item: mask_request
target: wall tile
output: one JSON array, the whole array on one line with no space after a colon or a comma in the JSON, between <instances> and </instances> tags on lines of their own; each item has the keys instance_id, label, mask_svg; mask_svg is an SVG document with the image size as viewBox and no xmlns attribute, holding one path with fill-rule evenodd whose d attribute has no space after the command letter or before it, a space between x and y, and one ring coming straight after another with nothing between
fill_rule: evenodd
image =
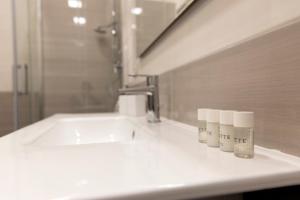
<instances>
[{"instance_id":1,"label":"wall tile","mask_svg":"<svg viewBox=\"0 0 300 200\"><path fill-rule=\"evenodd\" d=\"M13 131L13 114L12 112L13 96L11 92L0 92L0 114L1 112L0 119L0 137L5 135Z\"/></svg>"},{"instance_id":2,"label":"wall tile","mask_svg":"<svg viewBox=\"0 0 300 200\"><path fill-rule=\"evenodd\" d=\"M199 60L188 65L166 73L161 76L160 86L161 96L161 107L163 115L172 119L193 125L197 125L197 121L196 114L197 108L209 108L239 110L247 110L255 112L255 143L266 147L273 148L300 156L300 146L298 142L300 138L300 97L299 93L300 87L300 59L299 55L300 49L300 22L291 25L258 38L247 42L206 58Z\"/></svg>"}]
</instances>

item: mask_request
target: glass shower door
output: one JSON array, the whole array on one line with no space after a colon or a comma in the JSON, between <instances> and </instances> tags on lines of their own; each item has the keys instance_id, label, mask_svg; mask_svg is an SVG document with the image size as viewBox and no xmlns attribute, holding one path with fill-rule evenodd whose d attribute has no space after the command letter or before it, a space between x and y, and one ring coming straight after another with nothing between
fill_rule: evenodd
<instances>
[{"instance_id":1,"label":"glass shower door","mask_svg":"<svg viewBox=\"0 0 300 200\"><path fill-rule=\"evenodd\" d=\"M36 13L38 6L38 0L29 0L25 1L13 0L14 20L14 107L14 117L15 129L18 129L28 125L35 121L39 119L39 109L37 98L37 92L39 88L35 85L38 83L38 76L36 76L39 71L37 67L40 63L37 62L39 56L38 55L36 49L38 45L36 43L38 38L34 31L37 26L37 20L33 17L38 15Z\"/></svg>"}]
</instances>

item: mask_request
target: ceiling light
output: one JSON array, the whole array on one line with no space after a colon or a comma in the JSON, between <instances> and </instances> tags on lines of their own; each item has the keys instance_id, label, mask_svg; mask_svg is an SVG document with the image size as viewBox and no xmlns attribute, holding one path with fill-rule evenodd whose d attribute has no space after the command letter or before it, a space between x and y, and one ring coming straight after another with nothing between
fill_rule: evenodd
<instances>
[{"instance_id":1,"label":"ceiling light","mask_svg":"<svg viewBox=\"0 0 300 200\"><path fill-rule=\"evenodd\" d=\"M73 20L74 24L81 25L87 24L86 23L86 18L84 17L80 17L77 16L73 17Z\"/></svg>"},{"instance_id":2,"label":"ceiling light","mask_svg":"<svg viewBox=\"0 0 300 200\"><path fill-rule=\"evenodd\" d=\"M80 0L68 0L68 6L71 8L82 8L82 1Z\"/></svg>"},{"instance_id":3,"label":"ceiling light","mask_svg":"<svg viewBox=\"0 0 300 200\"><path fill-rule=\"evenodd\" d=\"M135 15L140 15L143 11L143 9L139 7L135 7L131 9L131 13Z\"/></svg>"}]
</instances>

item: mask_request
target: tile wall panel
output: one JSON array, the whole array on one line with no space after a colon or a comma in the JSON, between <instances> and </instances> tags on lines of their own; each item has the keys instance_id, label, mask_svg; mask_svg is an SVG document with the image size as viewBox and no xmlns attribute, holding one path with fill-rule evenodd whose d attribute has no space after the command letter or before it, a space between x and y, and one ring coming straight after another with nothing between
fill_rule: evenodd
<instances>
[{"instance_id":1,"label":"tile wall panel","mask_svg":"<svg viewBox=\"0 0 300 200\"><path fill-rule=\"evenodd\" d=\"M13 106L12 107L13 100L13 96L11 92L0 92L0 137L5 135L13 131L13 114L12 110Z\"/></svg>"},{"instance_id":2,"label":"tile wall panel","mask_svg":"<svg viewBox=\"0 0 300 200\"><path fill-rule=\"evenodd\" d=\"M160 80L161 111L162 115L175 120L193 125L197 125L197 121L196 114L197 108L207 108L255 111L255 144L263 146L278 149L282 151L300 156L300 42L300 23L298 22L283 28L229 49L201 60L191 63L187 66L167 72L161 75Z\"/></svg>"}]
</instances>

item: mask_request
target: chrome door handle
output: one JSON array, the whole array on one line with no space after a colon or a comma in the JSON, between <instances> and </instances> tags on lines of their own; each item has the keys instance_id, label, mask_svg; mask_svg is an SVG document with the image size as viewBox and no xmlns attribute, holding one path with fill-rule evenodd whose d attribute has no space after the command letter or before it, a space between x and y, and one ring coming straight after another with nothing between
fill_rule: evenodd
<instances>
[{"instance_id":1,"label":"chrome door handle","mask_svg":"<svg viewBox=\"0 0 300 200\"><path fill-rule=\"evenodd\" d=\"M21 95L28 95L29 93L29 82L28 77L29 79L28 74L28 65L26 64L22 65L17 65L18 75L18 94Z\"/></svg>"},{"instance_id":2,"label":"chrome door handle","mask_svg":"<svg viewBox=\"0 0 300 200\"><path fill-rule=\"evenodd\" d=\"M24 64L24 68L25 78L24 82L25 86L25 89L24 94L27 95L29 94L29 75L28 71L29 73L29 68L28 64Z\"/></svg>"}]
</instances>

